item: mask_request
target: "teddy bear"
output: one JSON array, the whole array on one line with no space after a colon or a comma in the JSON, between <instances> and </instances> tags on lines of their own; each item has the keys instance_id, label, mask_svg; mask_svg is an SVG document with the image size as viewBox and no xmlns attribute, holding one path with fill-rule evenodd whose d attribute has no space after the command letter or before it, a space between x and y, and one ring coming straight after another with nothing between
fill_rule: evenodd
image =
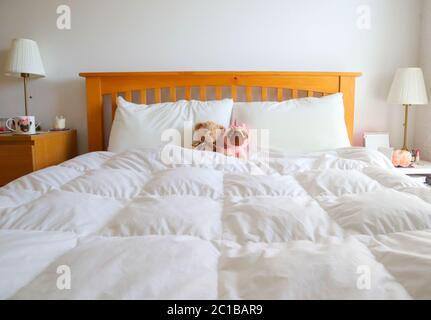
<instances>
[{"instance_id":1,"label":"teddy bear","mask_svg":"<svg viewBox=\"0 0 431 320\"><path fill-rule=\"evenodd\" d=\"M193 149L209 151L217 151L217 144L223 144L219 141L221 141L224 135L225 130L224 126L211 121L201 122L196 124L194 128L193 139L192 145Z\"/></svg>"},{"instance_id":2,"label":"teddy bear","mask_svg":"<svg viewBox=\"0 0 431 320\"><path fill-rule=\"evenodd\" d=\"M228 156L230 156L242 159L247 159L248 155L249 143L249 131L245 124L238 124L236 120L235 120L231 127L227 129L224 135L223 153Z\"/></svg>"}]
</instances>

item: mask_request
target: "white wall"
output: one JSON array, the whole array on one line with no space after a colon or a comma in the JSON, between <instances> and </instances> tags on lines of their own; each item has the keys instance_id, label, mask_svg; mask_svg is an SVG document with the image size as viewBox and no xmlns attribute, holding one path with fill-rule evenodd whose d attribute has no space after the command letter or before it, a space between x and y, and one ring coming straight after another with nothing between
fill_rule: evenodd
<instances>
[{"instance_id":1,"label":"white wall","mask_svg":"<svg viewBox=\"0 0 431 320\"><path fill-rule=\"evenodd\" d=\"M32 100L30 110L46 125L50 125L55 114L65 114L70 126L79 129L80 152L86 151L86 121L84 80L78 77L78 73L84 71L153 71L182 70L290 70L313 71L362 71L365 75L358 80L355 141L360 144L362 132L369 130L390 131L393 144L397 146L402 143L402 106L388 106L385 100L395 69L400 66L416 66L419 61L420 15L423 0L184 0L0 0L0 66L13 37L28 37L39 43L48 77L31 82ZM22 88L19 80L0 76L0 118L22 114ZM72 31L61 31L56 28L56 7L61 4L69 4L72 10ZM357 7L365 4L371 7L372 26L370 30L362 30L357 27Z\"/></svg>"},{"instance_id":2,"label":"white wall","mask_svg":"<svg viewBox=\"0 0 431 320\"><path fill-rule=\"evenodd\" d=\"M415 146L422 150L422 157L431 160L431 104L427 106L416 106L416 119ZM422 37L421 55L420 59L428 89L431 87L431 63L430 59L431 55L431 1L425 1L424 5L423 16ZM429 97L431 100L431 91L428 90Z\"/></svg>"}]
</instances>

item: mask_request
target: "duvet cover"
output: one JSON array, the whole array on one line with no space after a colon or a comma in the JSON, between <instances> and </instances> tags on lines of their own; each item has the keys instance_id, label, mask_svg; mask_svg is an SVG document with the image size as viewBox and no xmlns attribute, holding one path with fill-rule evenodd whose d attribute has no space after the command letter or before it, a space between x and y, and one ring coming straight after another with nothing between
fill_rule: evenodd
<instances>
[{"instance_id":1,"label":"duvet cover","mask_svg":"<svg viewBox=\"0 0 431 320\"><path fill-rule=\"evenodd\" d=\"M0 189L0 298L5 299L431 299L431 189L395 171L388 159L379 153L360 148L351 148L301 155L266 154L246 160L227 158L220 154L173 148L171 150L153 149L137 149L118 154L106 152L89 153L66 162L23 177Z\"/></svg>"}]
</instances>

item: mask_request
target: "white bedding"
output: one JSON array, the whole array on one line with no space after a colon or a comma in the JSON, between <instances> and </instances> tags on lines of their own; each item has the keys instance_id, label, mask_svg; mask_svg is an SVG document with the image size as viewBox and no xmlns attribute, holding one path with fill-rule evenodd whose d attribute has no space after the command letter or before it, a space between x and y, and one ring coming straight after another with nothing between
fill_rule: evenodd
<instances>
[{"instance_id":1,"label":"white bedding","mask_svg":"<svg viewBox=\"0 0 431 320\"><path fill-rule=\"evenodd\" d=\"M103 152L87 154L64 163L26 176L0 189L0 298L19 299L104 299L238 299L431 299L431 189L395 172L382 154L362 149L348 148L329 152L285 157L276 154L267 165L259 159L246 162L234 159L225 164L208 161L202 164L166 165L160 159L158 150L134 150L118 154ZM57 268L64 265L71 269L71 290L59 290L56 285L58 277ZM204 155L221 161L221 155L184 149L187 159L193 155Z\"/></svg>"}]
</instances>

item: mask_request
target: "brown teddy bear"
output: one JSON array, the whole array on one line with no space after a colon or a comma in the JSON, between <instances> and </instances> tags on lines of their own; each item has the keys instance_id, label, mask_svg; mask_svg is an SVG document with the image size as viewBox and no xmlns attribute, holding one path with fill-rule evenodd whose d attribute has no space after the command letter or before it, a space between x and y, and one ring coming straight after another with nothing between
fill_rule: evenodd
<instances>
[{"instance_id":1,"label":"brown teddy bear","mask_svg":"<svg viewBox=\"0 0 431 320\"><path fill-rule=\"evenodd\" d=\"M224 126L223 126L211 121L197 123L194 128L193 141L192 145L193 149L211 151L217 151L216 145L219 140L223 138L225 130Z\"/></svg>"}]
</instances>

